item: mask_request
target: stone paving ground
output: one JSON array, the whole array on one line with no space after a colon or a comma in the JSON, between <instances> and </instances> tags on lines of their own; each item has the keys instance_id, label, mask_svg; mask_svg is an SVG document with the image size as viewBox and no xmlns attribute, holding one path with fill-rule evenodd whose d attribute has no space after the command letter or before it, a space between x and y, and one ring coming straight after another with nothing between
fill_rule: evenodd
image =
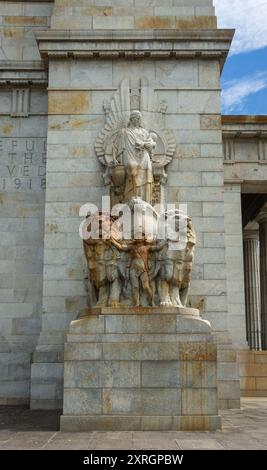
<instances>
[{"instance_id":1,"label":"stone paving ground","mask_svg":"<svg viewBox=\"0 0 267 470\"><path fill-rule=\"evenodd\" d=\"M31 450L79 450L134 449L143 450L147 449L156 450L175 450L179 449L186 450L231 450L245 449L250 450L267 450L267 398L248 398L242 399L241 410L229 410L221 412L223 419L223 431L209 432L107 432L65 433L59 431L60 411L31 411L24 407L0 407L0 450L12 450L16 449Z\"/></svg>"}]
</instances>

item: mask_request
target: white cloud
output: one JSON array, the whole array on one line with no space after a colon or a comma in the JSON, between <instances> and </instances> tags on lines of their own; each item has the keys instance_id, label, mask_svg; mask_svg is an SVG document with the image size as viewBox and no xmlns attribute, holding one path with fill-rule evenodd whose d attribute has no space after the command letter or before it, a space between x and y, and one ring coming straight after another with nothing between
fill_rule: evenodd
<instances>
[{"instance_id":1,"label":"white cloud","mask_svg":"<svg viewBox=\"0 0 267 470\"><path fill-rule=\"evenodd\" d=\"M246 104L246 100L249 96L267 88L267 72L261 72L248 77L232 80L224 84L224 89L222 92L222 109L223 113L240 112L241 114Z\"/></svg>"},{"instance_id":2,"label":"white cloud","mask_svg":"<svg viewBox=\"0 0 267 470\"><path fill-rule=\"evenodd\" d=\"M221 28L235 28L236 32L234 40L232 45L231 54L237 54L239 53L253 50L267 46L267 0L212 0L216 9L216 13L218 18L218 26Z\"/></svg>"}]
</instances>

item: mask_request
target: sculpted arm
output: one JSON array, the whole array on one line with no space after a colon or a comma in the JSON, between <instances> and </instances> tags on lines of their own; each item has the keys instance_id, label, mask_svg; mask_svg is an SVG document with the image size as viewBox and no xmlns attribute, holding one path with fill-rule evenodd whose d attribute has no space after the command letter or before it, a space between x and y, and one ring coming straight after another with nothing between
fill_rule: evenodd
<instances>
[{"instance_id":1,"label":"sculpted arm","mask_svg":"<svg viewBox=\"0 0 267 470\"><path fill-rule=\"evenodd\" d=\"M165 247L166 241L164 240L162 241L156 245L149 247L149 251L154 252L158 252L163 249L164 245Z\"/></svg>"},{"instance_id":2,"label":"sculpted arm","mask_svg":"<svg viewBox=\"0 0 267 470\"><path fill-rule=\"evenodd\" d=\"M120 251L122 251L126 252L130 250L130 248L125 244L120 243L113 238L110 239L112 240L110 240L113 245Z\"/></svg>"}]
</instances>

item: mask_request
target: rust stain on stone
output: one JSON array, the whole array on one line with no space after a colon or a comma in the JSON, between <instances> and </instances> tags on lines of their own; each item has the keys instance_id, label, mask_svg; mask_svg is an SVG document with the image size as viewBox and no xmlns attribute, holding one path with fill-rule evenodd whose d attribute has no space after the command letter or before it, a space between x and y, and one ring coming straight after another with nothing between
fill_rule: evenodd
<instances>
[{"instance_id":1,"label":"rust stain on stone","mask_svg":"<svg viewBox=\"0 0 267 470\"><path fill-rule=\"evenodd\" d=\"M26 208L28 207L22 207L18 206L16 209L16 215L20 217L27 217L40 216L41 214L41 207L37 206L36 207L32 207Z\"/></svg>"},{"instance_id":2,"label":"rust stain on stone","mask_svg":"<svg viewBox=\"0 0 267 470\"><path fill-rule=\"evenodd\" d=\"M239 115L236 115L232 116L222 116L222 124L267 124L267 116L263 115L259 115L252 116L254 115L249 115L243 116L245 115L237 116Z\"/></svg>"},{"instance_id":3,"label":"rust stain on stone","mask_svg":"<svg viewBox=\"0 0 267 470\"><path fill-rule=\"evenodd\" d=\"M2 32L5 38L22 38L24 35L24 28L4 28L0 30L0 32Z\"/></svg>"},{"instance_id":4,"label":"rust stain on stone","mask_svg":"<svg viewBox=\"0 0 267 470\"><path fill-rule=\"evenodd\" d=\"M186 17L185 19L177 18L176 21L176 28L181 30L200 29L200 30L207 29L216 29L217 27L217 22L216 17L208 16L199 16L197 17Z\"/></svg>"},{"instance_id":5,"label":"rust stain on stone","mask_svg":"<svg viewBox=\"0 0 267 470\"><path fill-rule=\"evenodd\" d=\"M257 389L256 382L256 378L254 377L242 377L240 381L241 386L241 390L243 390L248 391L246 390L254 391Z\"/></svg>"},{"instance_id":6,"label":"rust stain on stone","mask_svg":"<svg viewBox=\"0 0 267 470\"><path fill-rule=\"evenodd\" d=\"M182 418L181 427L181 431L188 431L188 429L192 430L193 431L202 431L206 429L207 427L207 422L205 417L199 416L183 416Z\"/></svg>"},{"instance_id":7,"label":"rust stain on stone","mask_svg":"<svg viewBox=\"0 0 267 470\"><path fill-rule=\"evenodd\" d=\"M25 25L29 24L34 25L47 25L47 17L29 16L4 16L4 24L10 24Z\"/></svg>"},{"instance_id":8,"label":"rust stain on stone","mask_svg":"<svg viewBox=\"0 0 267 470\"><path fill-rule=\"evenodd\" d=\"M87 7L82 9L81 13L91 16L112 16L113 12L113 8L111 7L103 7L89 6Z\"/></svg>"},{"instance_id":9,"label":"rust stain on stone","mask_svg":"<svg viewBox=\"0 0 267 470\"><path fill-rule=\"evenodd\" d=\"M14 128L14 125L12 124L4 124L2 128L3 134L8 135L10 135L12 132Z\"/></svg>"},{"instance_id":10,"label":"rust stain on stone","mask_svg":"<svg viewBox=\"0 0 267 470\"><path fill-rule=\"evenodd\" d=\"M75 90L65 91L54 91L50 90L48 98L48 114L52 115L61 114L82 114L88 112L90 104L90 92L86 91Z\"/></svg>"},{"instance_id":11,"label":"rust stain on stone","mask_svg":"<svg viewBox=\"0 0 267 470\"><path fill-rule=\"evenodd\" d=\"M69 154L71 157L78 158L83 158L88 157L92 155L92 147L88 145L89 146L80 146L76 145L78 146L70 146L69 149Z\"/></svg>"},{"instance_id":12,"label":"rust stain on stone","mask_svg":"<svg viewBox=\"0 0 267 470\"><path fill-rule=\"evenodd\" d=\"M61 122L55 124L51 123L49 126L50 131L51 130L65 130L74 129L72 130L79 129L88 129L92 126L97 124L98 122L98 118L86 119L88 118L83 117L77 118L79 117L73 117L71 118L66 120L62 120Z\"/></svg>"},{"instance_id":13,"label":"rust stain on stone","mask_svg":"<svg viewBox=\"0 0 267 470\"><path fill-rule=\"evenodd\" d=\"M141 29L165 29L174 28L175 26L175 17L170 17L145 16L141 17L136 17L135 20L135 27Z\"/></svg>"},{"instance_id":14,"label":"rust stain on stone","mask_svg":"<svg viewBox=\"0 0 267 470\"><path fill-rule=\"evenodd\" d=\"M65 307L67 312L71 312L76 311L80 304L80 299L75 297L76 298L66 298L65 301Z\"/></svg>"},{"instance_id":15,"label":"rust stain on stone","mask_svg":"<svg viewBox=\"0 0 267 470\"><path fill-rule=\"evenodd\" d=\"M78 216L80 211L80 204L74 204L70 206L70 215L73 216Z\"/></svg>"},{"instance_id":16,"label":"rust stain on stone","mask_svg":"<svg viewBox=\"0 0 267 470\"><path fill-rule=\"evenodd\" d=\"M211 343L207 343L206 346L206 354L207 352L206 359L208 361L217 361L217 348L215 344Z\"/></svg>"},{"instance_id":17,"label":"rust stain on stone","mask_svg":"<svg viewBox=\"0 0 267 470\"><path fill-rule=\"evenodd\" d=\"M179 347L179 359L182 361L216 361L217 357L216 349L216 345L212 344L198 343L181 343Z\"/></svg>"},{"instance_id":18,"label":"rust stain on stone","mask_svg":"<svg viewBox=\"0 0 267 470\"><path fill-rule=\"evenodd\" d=\"M202 115L201 118L201 130L209 130L213 129L220 130L221 128L221 116L207 115Z\"/></svg>"},{"instance_id":19,"label":"rust stain on stone","mask_svg":"<svg viewBox=\"0 0 267 470\"><path fill-rule=\"evenodd\" d=\"M103 393L103 413L106 414L110 414L112 407L111 400L110 396L108 392L104 390Z\"/></svg>"},{"instance_id":20,"label":"rust stain on stone","mask_svg":"<svg viewBox=\"0 0 267 470\"><path fill-rule=\"evenodd\" d=\"M76 278L77 276L78 270L75 268L69 268L67 272L69 278Z\"/></svg>"},{"instance_id":21,"label":"rust stain on stone","mask_svg":"<svg viewBox=\"0 0 267 470\"><path fill-rule=\"evenodd\" d=\"M47 223L46 226L46 232L49 233L58 233L59 229L58 231L58 225L54 223Z\"/></svg>"}]
</instances>

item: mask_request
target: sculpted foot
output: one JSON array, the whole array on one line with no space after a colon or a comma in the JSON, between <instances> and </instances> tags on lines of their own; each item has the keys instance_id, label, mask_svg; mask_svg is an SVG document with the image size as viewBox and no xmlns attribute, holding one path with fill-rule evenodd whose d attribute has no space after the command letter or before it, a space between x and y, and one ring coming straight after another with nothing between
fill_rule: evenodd
<instances>
[{"instance_id":1,"label":"sculpted foot","mask_svg":"<svg viewBox=\"0 0 267 470\"><path fill-rule=\"evenodd\" d=\"M99 301L101 302L97 302L96 307L103 308L104 308L108 305L104 302L103 302Z\"/></svg>"},{"instance_id":2,"label":"sculpted foot","mask_svg":"<svg viewBox=\"0 0 267 470\"><path fill-rule=\"evenodd\" d=\"M166 307L164 308L168 307L172 307L173 305L171 301L164 301L160 303L161 308L162 307Z\"/></svg>"},{"instance_id":3,"label":"sculpted foot","mask_svg":"<svg viewBox=\"0 0 267 470\"><path fill-rule=\"evenodd\" d=\"M109 307L112 308L116 308L120 307L120 303L117 301L110 301L108 304Z\"/></svg>"}]
</instances>

